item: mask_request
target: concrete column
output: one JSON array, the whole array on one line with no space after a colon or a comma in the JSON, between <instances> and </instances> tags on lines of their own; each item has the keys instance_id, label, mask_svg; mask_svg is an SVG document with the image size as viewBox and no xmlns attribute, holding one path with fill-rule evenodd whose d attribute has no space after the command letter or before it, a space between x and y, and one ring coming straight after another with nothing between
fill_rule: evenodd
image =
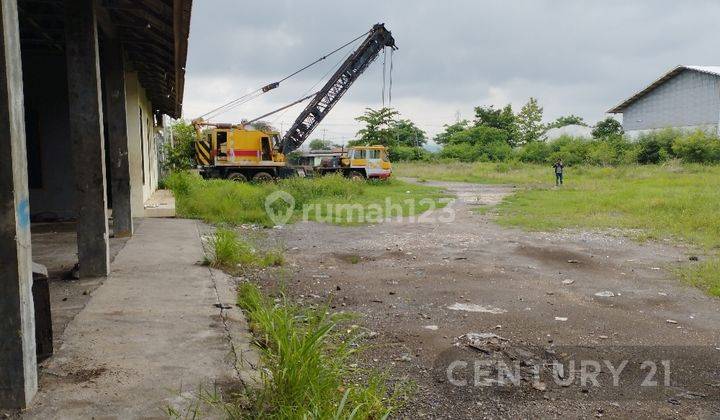
<instances>
[{"instance_id":1,"label":"concrete column","mask_svg":"<svg viewBox=\"0 0 720 420\"><path fill-rule=\"evenodd\" d=\"M109 269L109 257L108 224L106 215L107 201L106 195L103 121L98 50L97 26L94 0L74 0L65 2L65 28L70 126L70 130L74 169L76 174L77 228L77 235L79 262L79 272L81 277L107 276Z\"/></svg>"},{"instance_id":2,"label":"concrete column","mask_svg":"<svg viewBox=\"0 0 720 420\"><path fill-rule=\"evenodd\" d=\"M37 391L37 374L34 311L32 296L32 270L27 169L22 74L16 0L0 0L0 308L0 408L26 408Z\"/></svg>"},{"instance_id":3,"label":"concrete column","mask_svg":"<svg viewBox=\"0 0 720 420\"><path fill-rule=\"evenodd\" d=\"M111 167L110 171L114 226L113 224L114 237L124 237L131 236L133 231L131 200L131 191L129 165L125 83L125 79L122 48L119 42L113 39L106 39L102 46L103 69L105 70L104 79L106 106L106 114L108 129L109 160Z\"/></svg>"}]
</instances>

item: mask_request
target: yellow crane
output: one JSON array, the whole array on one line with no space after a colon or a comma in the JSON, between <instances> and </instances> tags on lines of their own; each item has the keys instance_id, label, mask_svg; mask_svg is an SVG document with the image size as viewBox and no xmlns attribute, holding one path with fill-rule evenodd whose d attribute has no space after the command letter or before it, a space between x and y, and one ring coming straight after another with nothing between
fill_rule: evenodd
<instances>
[{"instance_id":1,"label":"yellow crane","mask_svg":"<svg viewBox=\"0 0 720 420\"><path fill-rule=\"evenodd\" d=\"M300 147L354 82L385 48L397 49L391 33L381 24L376 24L367 32L288 76L217 108L192 121L197 133L195 146L198 169L204 178L223 178L238 181L263 181L305 174L287 163L286 155ZM254 119L236 124L205 121L205 117L229 110L276 88L284 81L364 37L364 41L344 61L320 90L283 107ZM357 146L352 147L319 169L320 173L338 172L353 178L388 178L391 173L391 165L387 157L387 152L383 146ZM261 123L262 119L306 100L310 101L287 132L281 137L279 133Z\"/></svg>"}]
</instances>

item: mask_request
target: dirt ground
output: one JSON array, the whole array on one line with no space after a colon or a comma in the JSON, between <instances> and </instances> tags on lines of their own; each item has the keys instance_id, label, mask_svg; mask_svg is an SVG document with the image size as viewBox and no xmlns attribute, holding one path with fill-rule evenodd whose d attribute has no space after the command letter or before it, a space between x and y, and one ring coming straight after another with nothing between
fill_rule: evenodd
<instances>
[{"instance_id":1,"label":"dirt ground","mask_svg":"<svg viewBox=\"0 0 720 420\"><path fill-rule=\"evenodd\" d=\"M363 364L390 374L392 382L408 381L416 385L412 401L400 414L405 418L568 417L720 417L720 302L676 280L670 271L679 264L691 263L692 250L666 243L637 243L618 234L570 231L535 233L501 227L494 223L492 212L481 214L472 210L477 206L492 206L513 191L512 187L440 182L426 184L442 186L459 198L448 209L436 211L420 223L410 219L360 227L344 227L308 222L272 229L268 239L286 246L288 263L283 281L294 298L307 303L329 302L334 309L360 313L359 325L367 329L367 349L361 354ZM601 363L600 386L578 380L569 385L532 381L526 373L534 365L547 376L550 360L630 361L619 387L612 386L611 371ZM476 386L474 367L478 360L501 360L520 363L522 380L515 385ZM640 364L646 360L659 366L655 378L661 386L639 387L639 382L652 368ZM270 287L277 285L279 277L266 274L259 279ZM666 359L673 363L666 374L661 363ZM452 362L459 360L469 363L449 370ZM453 211L454 221L437 220ZM497 336L474 336L467 333L491 333ZM460 386L459 379L468 379L468 385Z\"/></svg>"}]
</instances>

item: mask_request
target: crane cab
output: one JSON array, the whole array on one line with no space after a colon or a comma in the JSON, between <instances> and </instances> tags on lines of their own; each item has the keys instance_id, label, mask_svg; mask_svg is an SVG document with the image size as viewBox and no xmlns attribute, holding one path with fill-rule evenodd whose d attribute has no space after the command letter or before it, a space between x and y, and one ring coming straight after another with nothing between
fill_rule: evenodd
<instances>
[{"instance_id":1,"label":"crane cab","mask_svg":"<svg viewBox=\"0 0 720 420\"><path fill-rule=\"evenodd\" d=\"M278 133L274 132L251 129L241 126L219 124L214 128L210 128L200 131L195 145L196 149L196 159L199 165L201 175L206 178L224 178L239 181L245 181L249 180L264 181L291 175L292 169L288 168L285 157L277 148L279 138Z\"/></svg>"}]
</instances>

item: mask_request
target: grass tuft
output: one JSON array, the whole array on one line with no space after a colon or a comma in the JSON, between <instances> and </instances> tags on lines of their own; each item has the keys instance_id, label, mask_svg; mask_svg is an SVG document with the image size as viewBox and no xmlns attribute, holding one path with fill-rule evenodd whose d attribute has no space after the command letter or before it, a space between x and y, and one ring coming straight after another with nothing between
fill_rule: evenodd
<instances>
[{"instance_id":1,"label":"grass tuft","mask_svg":"<svg viewBox=\"0 0 720 420\"><path fill-rule=\"evenodd\" d=\"M252 330L261 349L264 364L263 385L254 396L251 418L314 419L342 418L375 419L385 417L398 407L403 390L390 394L383 377L373 373L364 385L351 380L350 357L355 353L357 334L340 331L338 324L348 319L348 315L328 313L325 308L301 308L282 298L273 300L266 296L254 284L244 283L239 286L239 304L246 313Z\"/></svg>"},{"instance_id":2,"label":"grass tuft","mask_svg":"<svg viewBox=\"0 0 720 420\"><path fill-rule=\"evenodd\" d=\"M258 250L247 241L241 240L234 230L225 228L217 228L215 232L208 240L208 254L205 261L212 267L224 269L232 273L237 272L239 268L248 267L262 267L279 266L284 263L284 256L280 251L272 250L263 252Z\"/></svg>"},{"instance_id":3,"label":"grass tuft","mask_svg":"<svg viewBox=\"0 0 720 420\"><path fill-rule=\"evenodd\" d=\"M677 273L682 280L691 285L699 288L711 296L720 297L720 258L715 258L703 262L691 265L685 266L678 270Z\"/></svg>"}]
</instances>

